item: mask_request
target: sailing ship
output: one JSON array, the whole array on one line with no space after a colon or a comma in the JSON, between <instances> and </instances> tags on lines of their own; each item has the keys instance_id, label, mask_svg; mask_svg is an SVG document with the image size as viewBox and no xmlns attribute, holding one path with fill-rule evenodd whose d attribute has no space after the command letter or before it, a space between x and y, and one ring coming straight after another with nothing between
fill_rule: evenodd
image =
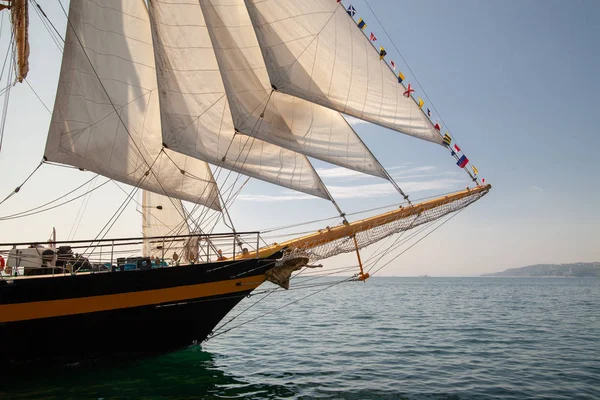
<instances>
[{"instance_id":1,"label":"sailing ship","mask_svg":"<svg viewBox=\"0 0 600 400\"><path fill-rule=\"evenodd\" d=\"M376 49L342 1L330 0L70 0L58 88L42 162L66 165L95 173L131 186L128 202L138 190L142 190L143 236L138 238L58 241L55 234L49 241L1 244L0 311L1 362L76 360L119 354L129 355L167 352L204 341L232 308L267 280L288 289L291 274L340 253L357 253L356 281L364 281L370 277L361 265L360 250L387 237L422 226L467 207L491 189L471 173L472 187L414 204L344 118L343 114L448 148L452 141L432 122L399 74L385 61L385 52ZM330 201L338 212L342 223L278 243L263 243L260 232L237 232L227 212L228 202L215 176L218 168ZM308 157L387 180L399 192L399 208L351 222L332 197ZM10 10L14 36L16 81L22 82L28 72L28 0L4 1L2 7ZM196 209L218 211L232 231L219 234L191 220L181 201L192 203Z\"/></svg>"}]
</instances>

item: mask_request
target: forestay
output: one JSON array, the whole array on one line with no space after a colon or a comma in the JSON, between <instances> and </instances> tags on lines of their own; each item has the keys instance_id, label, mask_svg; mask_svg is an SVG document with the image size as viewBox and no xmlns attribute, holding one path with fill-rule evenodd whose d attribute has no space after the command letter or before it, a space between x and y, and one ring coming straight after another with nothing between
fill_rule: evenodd
<instances>
[{"instance_id":1,"label":"forestay","mask_svg":"<svg viewBox=\"0 0 600 400\"><path fill-rule=\"evenodd\" d=\"M249 176L323 198L329 198L326 190L307 158L303 155L241 133L235 133L231 112L216 59L198 0L182 0L171 2L154 0L149 3L150 18L153 30L154 48L157 67L164 143L173 150Z\"/></svg>"},{"instance_id":2,"label":"forestay","mask_svg":"<svg viewBox=\"0 0 600 400\"><path fill-rule=\"evenodd\" d=\"M204 205L214 209L220 210L216 184L207 163L167 150L162 154L161 126L155 64L148 13L144 1L107 1L79 0L70 2L69 20L55 105L45 151L48 160L75 166L95 172L119 181L158 193ZM145 176L151 165L153 171Z\"/></svg>"},{"instance_id":3,"label":"forestay","mask_svg":"<svg viewBox=\"0 0 600 400\"><path fill-rule=\"evenodd\" d=\"M370 122L384 126L405 134L436 143L442 144L442 137L413 99L402 95L407 89L398 82L397 76L380 57L378 53L341 4L332 0L246 0L262 50L271 81L278 90Z\"/></svg>"},{"instance_id":4,"label":"forestay","mask_svg":"<svg viewBox=\"0 0 600 400\"><path fill-rule=\"evenodd\" d=\"M386 177L385 171L345 120L340 113L302 99L277 91L273 91L259 44L246 7L244 0L200 0L207 26L230 105L232 117L235 128L244 133L294 151L342 166L376 176Z\"/></svg>"}]
</instances>

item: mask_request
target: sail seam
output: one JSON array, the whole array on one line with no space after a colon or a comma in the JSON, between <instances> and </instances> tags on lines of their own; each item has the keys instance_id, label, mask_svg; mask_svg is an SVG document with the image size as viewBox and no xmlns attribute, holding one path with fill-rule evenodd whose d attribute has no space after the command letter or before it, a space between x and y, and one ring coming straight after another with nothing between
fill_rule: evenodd
<instances>
[{"instance_id":1,"label":"sail seam","mask_svg":"<svg viewBox=\"0 0 600 400\"><path fill-rule=\"evenodd\" d=\"M323 26L320 30L316 33L311 41L296 58L293 63L288 66L287 68L288 72L292 67L296 65L296 64L302 56L312 44L329 23L335 14L335 12L333 12L326 23ZM284 42L285 45L288 42ZM309 30L305 28L308 32Z\"/></svg>"},{"instance_id":2,"label":"sail seam","mask_svg":"<svg viewBox=\"0 0 600 400\"><path fill-rule=\"evenodd\" d=\"M119 59L130 63L135 65L139 65L150 69L155 70L155 67L139 62L113 54L107 53L98 52L92 48L81 45L81 47L85 52L89 51L94 54L100 56ZM148 90L152 90L154 89L144 88L144 89ZM131 40L132 39L128 37L124 37L126 38Z\"/></svg>"},{"instance_id":3,"label":"sail seam","mask_svg":"<svg viewBox=\"0 0 600 400\"><path fill-rule=\"evenodd\" d=\"M192 125L194 124L203 116L208 112L225 97L225 96L224 92L221 97L214 102L205 110L200 114L193 119L190 123L182 128L176 133L171 133L171 135L179 136L177 135L179 135L188 128ZM185 115L183 116L188 116L192 117L192 115ZM174 115L179 115L177 114L171 114Z\"/></svg>"},{"instance_id":4,"label":"sail seam","mask_svg":"<svg viewBox=\"0 0 600 400\"><path fill-rule=\"evenodd\" d=\"M111 104L128 136L131 140L133 145L137 151L139 159L149 167L148 172L152 174L165 195L172 201L168 191L163 187L157 174L152 169L153 166L163 152L161 149L158 153L151 166L145 158L141 150L137 144L129 129L123 120L107 90L88 54L85 47L82 42L70 19L67 17L67 22L71 29L81 48L83 53L89 64L106 96ZM138 184L139 186L147 175L147 174L143 174ZM116 221L116 219L111 226L112 227ZM85 24L83 20L80 23ZM156 70L154 67L150 69ZM108 233L109 227L105 235ZM120 35L126 37L126 35Z\"/></svg>"},{"instance_id":5,"label":"sail seam","mask_svg":"<svg viewBox=\"0 0 600 400\"><path fill-rule=\"evenodd\" d=\"M350 68L350 75L348 85L348 90L346 94L346 99L343 107L343 111L346 112L348 109L348 104L350 99L350 95L352 87L352 83L354 78L354 67ZM350 60L354 61L354 35L350 35ZM347 20L347 27L350 29L354 28L350 25L350 20ZM353 19L352 22L354 23Z\"/></svg>"},{"instance_id":6,"label":"sail seam","mask_svg":"<svg viewBox=\"0 0 600 400\"><path fill-rule=\"evenodd\" d=\"M127 85L131 87L138 88L149 92L156 89L149 89L133 83L113 78L104 77L103 80L108 81L121 83ZM68 70L74 73L78 73L83 75L87 75L91 77L96 78L96 76L92 73L86 72L88 71L79 70L76 68L68 68ZM69 95L74 96L80 96L87 100L94 101L87 98L82 95L78 94L74 94L69 91ZM103 103L97 102L97 104L101 104L110 105L110 103ZM128 105L138 99L135 99L131 102L127 103ZM124 60L127 61L129 60Z\"/></svg>"},{"instance_id":7,"label":"sail seam","mask_svg":"<svg viewBox=\"0 0 600 400\"><path fill-rule=\"evenodd\" d=\"M331 69L331 73L329 81L329 85L327 93L327 95L329 98L331 93L331 89L333 82L335 73L335 69L337 60L337 51L338 47L337 45L338 35L338 31L337 27L338 23L337 19L334 19L334 30L335 34L334 39L335 44L334 49L333 61L333 65ZM318 47L317 47L315 55L315 58L318 51ZM314 73L314 67L313 69L313 75Z\"/></svg>"},{"instance_id":8,"label":"sail seam","mask_svg":"<svg viewBox=\"0 0 600 400\"><path fill-rule=\"evenodd\" d=\"M119 9L102 5L100 3L95 0L86 0L88 1L95 4L98 8L104 9L108 9L113 10L117 12L132 18L140 20L140 21L147 22L147 20L136 16L132 14L124 12L122 9ZM61 0L59 0L60 4ZM62 8L62 3L61 6Z\"/></svg>"},{"instance_id":9,"label":"sail seam","mask_svg":"<svg viewBox=\"0 0 600 400\"><path fill-rule=\"evenodd\" d=\"M142 40L131 37L121 33L109 30L100 29L94 24L87 22L81 21L82 25L84 25L89 26L93 28L98 32L114 34L115 35L120 36L129 40L137 42L148 46L152 46L153 44ZM87 0L90 1L92 0Z\"/></svg>"}]
</instances>

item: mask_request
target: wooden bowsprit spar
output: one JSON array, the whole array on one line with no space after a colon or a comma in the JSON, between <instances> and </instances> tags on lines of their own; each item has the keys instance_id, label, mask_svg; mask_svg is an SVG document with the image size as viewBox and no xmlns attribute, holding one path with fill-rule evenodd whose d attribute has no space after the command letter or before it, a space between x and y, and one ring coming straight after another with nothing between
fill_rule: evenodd
<instances>
[{"instance_id":1,"label":"wooden bowsprit spar","mask_svg":"<svg viewBox=\"0 0 600 400\"><path fill-rule=\"evenodd\" d=\"M446 215L459 210L478 200L489 192L491 185L478 186L430 200L357 221L326 228L302 237L264 247L255 252L250 252L240 256L240 258L265 258L282 251L283 255L273 273L279 268L279 276L274 282L285 287L289 285L289 274L312 262L334 256L343 253L357 251L386 237L438 219ZM359 279L364 280L369 276L363 273L359 255L359 264L361 268Z\"/></svg>"}]
</instances>

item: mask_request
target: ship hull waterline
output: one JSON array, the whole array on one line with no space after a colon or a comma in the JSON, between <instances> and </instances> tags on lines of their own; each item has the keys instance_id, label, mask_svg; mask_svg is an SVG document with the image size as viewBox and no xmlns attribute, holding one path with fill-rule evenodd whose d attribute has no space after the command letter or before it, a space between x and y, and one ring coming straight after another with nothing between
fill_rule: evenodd
<instances>
[{"instance_id":1,"label":"ship hull waterline","mask_svg":"<svg viewBox=\"0 0 600 400\"><path fill-rule=\"evenodd\" d=\"M71 363L92 360L129 359L170 352L204 341L218 324L243 298L265 281L265 272L274 266L275 258L263 258L169 267L156 269L69 275L57 277L38 277L27 279L0 280L0 363L6 365Z\"/></svg>"}]
</instances>

